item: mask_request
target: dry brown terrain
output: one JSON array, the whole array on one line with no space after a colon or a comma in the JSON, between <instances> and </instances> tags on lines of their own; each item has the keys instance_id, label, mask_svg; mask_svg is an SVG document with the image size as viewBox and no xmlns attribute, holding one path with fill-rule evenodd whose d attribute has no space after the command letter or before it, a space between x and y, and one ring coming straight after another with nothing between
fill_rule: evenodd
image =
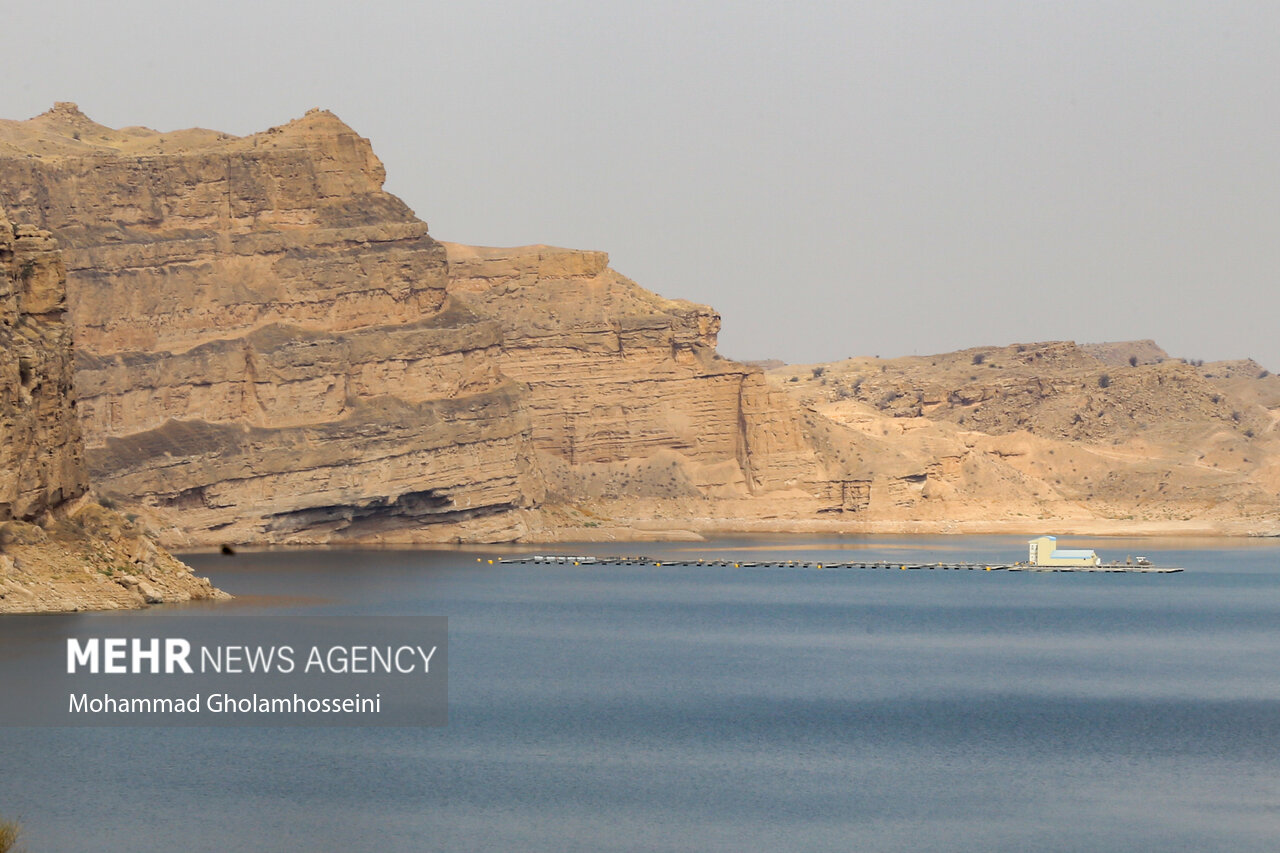
<instances>
[{"instance_id":1,"label":"dry brown terrain","mask_svg":"<svg viewBox=\"0 0 1280 853\"><path fill-rule=\"evenodd\" d=\"M1280 382L1251 362L1190 365L1170 358L1151 341L1092 345L1041 343L894 360L864 358L824 365L742 364L716 354L720 317L711 308L651 293L609 267L606 253L539 246L488 248L438 242L408 207L382 189L385 174L369 142L324 110L246 138L204 130L110 129L65 103L27 122L0 121L0 201L62 243L76 351L74 385L93 487L177 545L691 538L713 530L1277 533L1280 484L1275 428Z\"/></svg>"},{"instance_id":2,"label":"dry brown terrain","mask_svg":"<svg viewBox=\"0 0 1280 853\"><path fill-rule=\"evenodd\" d=\"M1194 530L1273 534L1277 529L1280 488L1280 380L1252 361L1194 365L1170 357L1150 341L1091 345L1056 342L977 348L954 353L893 359L859 358L827 364L775 368L768 374L777 387L787 388L813 410L859 433L859 441L880 442L916 465L917 495L900 494L899 507L904 520L995 522L993 529L1031 529L1017 519L1061 519L1078 531ZM864 454L869 478L882 481L884 453ZM891 516L889 507L874 507L873 515Z\"/></svg>"},{"instance_id":3,"label":"dry brown terrain","mask_svg":"<svg viewBox=\"0 0 1280 853\"><path fill-rule=\"evenodd\" d=\"M229 598L225 593L213 588L207 579L194 576L190 568L157 546L142 526L101 506L87 496L40 520L40 524L10 520L0 525L0 613L19 612L137 609L148 605Z\"/></svg>"}]
</instances>

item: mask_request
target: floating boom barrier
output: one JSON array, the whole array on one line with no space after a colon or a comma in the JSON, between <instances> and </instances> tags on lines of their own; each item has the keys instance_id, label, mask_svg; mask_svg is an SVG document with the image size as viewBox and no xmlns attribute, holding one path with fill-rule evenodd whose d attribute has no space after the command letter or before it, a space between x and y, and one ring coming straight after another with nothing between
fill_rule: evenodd
<instances>
[{"instance_id":1,"label":"floating boom barrier","mask_svg":"<svg viewBox=\"0 0 1280 853\"><path fill-rule=\"evenodd\" d=\"M528 556L488 559L488 564L510 565L547 564L583 566L690 567L805 569L828 569L994 571L1163 574L1181 572L1184 568L1114 563L1091 566L1040 566L1027 563L1013 563L953 561L925 562L877 560L831 561L778 560L754 561L721 559L654 558L642 556L532 555Z\"/></svg>"}]
</instances>

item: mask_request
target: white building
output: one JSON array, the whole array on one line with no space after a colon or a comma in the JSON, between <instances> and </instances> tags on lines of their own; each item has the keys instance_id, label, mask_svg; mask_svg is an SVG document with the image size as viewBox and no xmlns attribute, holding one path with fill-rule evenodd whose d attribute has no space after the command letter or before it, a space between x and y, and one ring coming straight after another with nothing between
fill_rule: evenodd
<instances>
[{"instance_id":1,"label":"white building","mask_svg":"<svg viewBox=\"0 0 1280 853\"><path fill-rule=\"evenodd\" d=\"M1029 562L1035 566L1069 566L1074 567L1097 566L1101 565L1100 559L1093 550L1057 550L1056 545L1056 536L1043 536L1029 541Z\"/></svg>"}]
</instances>

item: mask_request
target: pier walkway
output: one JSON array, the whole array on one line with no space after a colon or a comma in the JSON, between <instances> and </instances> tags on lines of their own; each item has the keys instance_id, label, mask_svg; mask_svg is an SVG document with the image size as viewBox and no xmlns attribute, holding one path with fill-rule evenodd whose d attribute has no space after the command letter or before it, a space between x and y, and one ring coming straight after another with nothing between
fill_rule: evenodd
<instances>
[{"instance_id":1,"label":"pier walkway","mask_svg":"<svg viewBox=\"0 0 1280 853\"><path fill-rule=\"evenodd\" d=\"M656 558L634 555L612 556L568 555L534 555L488 560L492 564L551 564L589 566L655 566L810 569L927 570L1119 573L1161 574L1183 572L1183 568L1113 563L1094 566L1038 566L1025 563L993 563L961 561L919 562L915 561L859 560L848 561L754 560Z\"/></svg>"}]
</instances>

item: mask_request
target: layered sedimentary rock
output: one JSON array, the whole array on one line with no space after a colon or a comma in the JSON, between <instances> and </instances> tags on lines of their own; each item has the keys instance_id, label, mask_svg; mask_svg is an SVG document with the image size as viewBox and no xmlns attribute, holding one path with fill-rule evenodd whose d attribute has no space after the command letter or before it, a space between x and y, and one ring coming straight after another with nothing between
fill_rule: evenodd
<instances>
[{"instance_id":1,"label":"layered sedimentary rock","mask_svg":"<svg viewBox=\"0 0 1280 853\"><path fill-rule=\"evenodd\" d=\"M605 497L734 496L808 494L827 480L827 471L804 432L795 402L769 387L760 370L719 357L715 350L721 318L706 306L656 296L608 267L607 254L536 246L500 250L447 244L452 297L499 324L504 342L497 354L498 369L527 386L534 443L554 497L569 502Z\"/></svg>"},{"instance_id":2,"label":"layered sedimentary rock","mask_svg":"<svg viewBox=\"0 0 1280 853\"><path fill-rule=\"evenodd\" d=\"M0 354L0 503L0 521L34 519L85 492L88 485L72 391L72 356L70 330L62 321L65 308L65 277L62 261L50 234L28 226L13 226L0 208Z\"/></svg>"},{"instance_id":3,"label":"layered sedimentary rock","mask_svg":"<svg viewBox=\"0 0 1280 853\"><path fill-rule=\"evenodd\" d=\"M71 334L64 320L66 294L63 260L50 233L25 225L13 226L0 208L0 612L130 607L148 604L219 596L206 580L193 577L186 567L158 548L137 524L91 501L74 401Z\"/></svg>"},{"instance_id":4,"label":"layered sedimentary rock","mask_svg":"<svg viewBox=\"0 0 1280 853\"><path fill-rule=\"evenodd\" d=\"M824 500L831 465L815 451L788 396L769 388L760 371L719 358L714 351L719 319L709 308L655 297L609 268L605 254L536 247L500 250L441 245L398 199L382 191L383 169L367 141L323 111L244 139L202 130L163 134L137 127L116 131L94 123L68 103L27 122L0 122L0 199L64 241L78 354L76 381L89 462L96 485L164 526L175 543L513 539L547 523L534 509L597 497Z\"/></svg>"},{"instance_id":5,"label":"layered sedimentary rock","mask_svg":"<svg viewBox=\"0 0 1280 853\"><path fill-rule=\"evenodd\" d=\"M6 138L31 156L0 161L0 195L65 241L79 358L77 380L89 465L100 490L146 510L176 542L327 541L335 537L376 538L446 519L468 536L502 538L519 529L514 511L541 498L520 391L492 366L499 330L459 306L446 304L447 268L444 249L401 202L382 191L383 169L367 142L331 115L317 110L285 126L242 139L200 130L165 135L138 128L116 131L94 124L68 103L28 122L11 123Z\"/></svg>"},{"instance_id":6,"label":"layered sedimentary rock","mask_svg":"<svg viewBox=\"0 0 1280 853\"><path fill-rule=\"evenodd\" d=\"M850 530L945 529L954 522L1169 522L1274 529L1280 484L1277 380L1252 363L1189 365L1171 359L1151 341L1090 346L1049 342L892 361L870 359L763 372L715 354L719 317L710 308L654 295L609 267L606 254L539 246L499 249L438 243L405 205L382 189L384 172L368 141L322 110L255 136L106 128L63 103L28 122L0 122L0 201L63 241L77 351L75 381L88 463L95 486L182 543L504 540L654 533L656 528L710 529L818 525ZM59 497L38 474L1 500L34 505ZM12 463L52 472L65 462L38 453ZM43 281L38 262L28 276L34 293Z\"/></svg>"}]
</instances>

